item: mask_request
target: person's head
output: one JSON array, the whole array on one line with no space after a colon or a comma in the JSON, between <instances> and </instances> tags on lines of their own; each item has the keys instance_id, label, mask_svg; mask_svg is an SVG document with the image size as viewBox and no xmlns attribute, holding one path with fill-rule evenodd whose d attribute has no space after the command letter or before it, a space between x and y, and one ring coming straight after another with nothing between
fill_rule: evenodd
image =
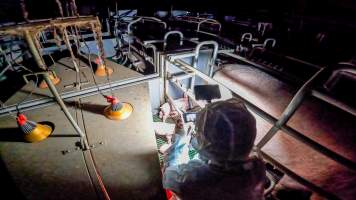
<instances>
[{"instance_id":1,"label":"person's head","mask_svg":"<svg viewBox=\"0 0 356 200\"><path fill-rule=\"evenodd\" d=\"M247 159L253 147L256 134L256 121L254 117L247 109L243 103L237 99L229 99L229 100L212 103L208 105L198 113L196 123L196 142L192 145L196 148L200 155L209 160L217 162L242 161Z\"/></svg>"}]
</instances>

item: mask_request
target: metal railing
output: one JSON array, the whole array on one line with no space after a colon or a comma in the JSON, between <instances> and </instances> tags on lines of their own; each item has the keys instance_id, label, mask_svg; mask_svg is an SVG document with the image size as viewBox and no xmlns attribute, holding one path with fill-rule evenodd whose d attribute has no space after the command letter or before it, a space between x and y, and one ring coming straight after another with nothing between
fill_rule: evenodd
<instances>
[{"instance_id":1,"label":"metal railing","mask_svg":"<svg viewBox=\"0 0 356 200\"><path fill-rule=\"evenodd\" d=\"M150 17L142 16L143 17L139 17L138 19L132 21L128 24L127 29L128 34L132 34L131 26L134 24L139 22L141 21L145 22L143 21L148 21L155 22L163 24L164 28L167 29L167 25L166 22L163 21L159 19L154 17Z\"/></svg>"}]
</instances>

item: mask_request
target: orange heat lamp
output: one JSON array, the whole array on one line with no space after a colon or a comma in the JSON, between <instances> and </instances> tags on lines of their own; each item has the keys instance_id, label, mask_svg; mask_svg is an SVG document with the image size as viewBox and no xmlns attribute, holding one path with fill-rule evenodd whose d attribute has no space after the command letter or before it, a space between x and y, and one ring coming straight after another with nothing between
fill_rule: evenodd
<instances>
[{"instance_id":1,"label":"orange heat lamp","mask_svg":"<svg viewBox=\"0 0 356 200\"><path fill-rule=\"evenodd\" d=\"M133 110L133 108L131 104L124 102L120 102L116 97L110 96L106 96L107 102L109 102L111 104L104 109L104 114L108 119L115 120L122 120L126 119L132 114Z\"/></svg>"},{"instance_id":2,"label":"orange heat lamp","mask_svg":"<svg viewBox=\"0 0 356 200\"><path fill-rule=\"evenodd\" d=\"M29 142L34 143L32 142L37 142L41 141L45 139L51 134L53 130L50 126L38 123L32 122L34 121L29 121L25 115L23 114L19 114L17 117L17 122L19 127L22 131L24 134L24 139Z\"/></svg>"},{"instance_id":3,"label":"orange heat lamp","mask_svg":"<svg viewBox=\"0 0 356 200\"><path fill-rule=\"evenodd\" d=\"M97 64L97 68L95 72L95 75L98 76L104 76L111 75L113 73L113 69L110 68L105 66L104 63L100 57L99 57L95 59L95 63Z\"/></svg>"},{"instance_id":4,"label":"orange heat lamp","mask_svg":"<svg viewBox=\"0 0 356 200\"><path fill-rule=\"evenodd\" d=\"M49 75L49 77L53 84L56 85L61 81L59 77L52 71ZM46 82L44 81L46 80L42 80L38 87L42 89L48 88L48 86Z\"/></svg>"}]
</instances>

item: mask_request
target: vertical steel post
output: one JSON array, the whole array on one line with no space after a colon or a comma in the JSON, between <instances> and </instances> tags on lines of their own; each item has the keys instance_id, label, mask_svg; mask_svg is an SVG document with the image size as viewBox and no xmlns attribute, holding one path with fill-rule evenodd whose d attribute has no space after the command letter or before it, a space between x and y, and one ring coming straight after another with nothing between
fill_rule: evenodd
<instances>
[{"instance_id":1,"label":"vertical steel post","mask_svg":"<svg viewBox=\"0 0 356 200\"><path fill-rule=\"evenodd\" d=\"M213 69L218 52L218 43L214 41L202 41L204 42L199 43L196 48L195 50L195 54L193 62L193 67L196 68L197 68L198 60L201 47L205 46L206 45L213 45L214 48L213 51L211 58L208 60L207 67L209 67L209 71L208 74L211 78L213 74ZM190 85L191 90L194 92L195 78L193 75Z\"/></svg>"},{"instance_id":2,"label":"vertical steel post","mask_svg":"<svg viewBox=\"0 0 356 200\"><path fill-rule=\"evenodd\" d=\"M44 79L53 95L62 110L67 118L70 122L76 131L80 136L82 140L82 145L83 150L85 150L89 149L89 145L85 135L71 115L68 109L64 103L55 87L50 79L49 75L48 73L44 73ZM24 35L25 33L25 39L29 46L29 48L37 64L41 69L46 70L45 64L44 64L31 36L28 30L25 30Z\"/></svg>"}]
</instances>

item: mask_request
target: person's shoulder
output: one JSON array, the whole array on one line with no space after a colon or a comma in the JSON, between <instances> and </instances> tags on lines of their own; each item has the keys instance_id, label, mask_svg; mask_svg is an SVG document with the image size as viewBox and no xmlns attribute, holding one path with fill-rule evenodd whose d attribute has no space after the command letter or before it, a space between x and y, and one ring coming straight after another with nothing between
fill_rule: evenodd
<instances>
[{"instance_id":1,"label":"person's shoulder","mask_svg":"<svg viewBox=\"0 0 356 200\"><path fill-rule=\"evenodd\" d=\"M190 160L188 163L179 165L178 167L178 171L183 174L188 175L193 173L194 174L199 171L204 171L208 170L208 167L206 163L198 159L194 160Z\"/></svg>"},{"instance_id":2,"label":"person's shoulder","mask_svg":"<svg viewBox=\"0 0 356 200\"><path fill-rule=\"evenodd\" d=\"M188 162L188 163L166 168L166 169L163 174L163 184L164 188L169 189L177 193L181 193L182 189L183 188L185 184L194 182L199 178L202 171L207 171L206 168L207 168L205 164L200 160L192 160ZM207 173L202 173L205 174Z\"/></svg>"},{"instance_id":3,"label":"person's shoulder","mask_svg":"<svg viewBox=\"0 0 356 200\"><path fill-rule=\"evenodd\" d=\"M167 167L165 171L166 172L172 173L173 172L178 175L182 174L186 175L188 172L195 171L199 169L202 169L207 168L207 165L202 161L198 159L194 160L190 160L188 163L177 165L178 166Z\"/></svg>"}]
</instances>

